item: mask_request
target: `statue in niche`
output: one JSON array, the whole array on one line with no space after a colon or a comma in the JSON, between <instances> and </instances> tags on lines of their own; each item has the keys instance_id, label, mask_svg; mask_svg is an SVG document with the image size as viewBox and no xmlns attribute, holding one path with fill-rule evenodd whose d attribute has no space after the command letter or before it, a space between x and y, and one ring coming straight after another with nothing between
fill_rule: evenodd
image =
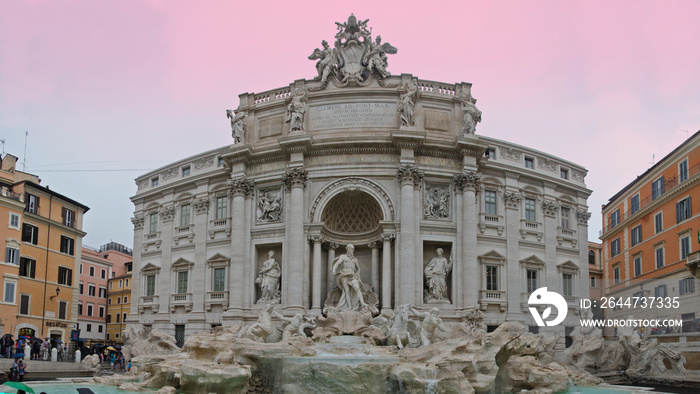
<instances>
[{"instance_id":1,"label":"statue in niche","mask_svg":"<svg viewBox=\"0 0 700 394\"><path fill-rule=\"evenodd\" d=\"M434 189L426 191L426 196L424 204L424 214L426 218L449 218L449 189L437 187L432 188Z\"/></svg>"},{"instance_id":2,"label":"statue in niche","mask_svg":"<svg viewBox=\"0 0 700 394\"><path fill-rule=\"evenodd\" d=\"M346 246L346 254L343 254L333 260L332 269L332 273L337 276L337 283L338 287L341 291L341 295L336 307L339 311L352 310L360 310L368 306L364 300L363 291L364 285L360 278L360 267L357 258L354 257L354 246L350 244Z\"/></svg>"},{"instance_id":3,"label":"statue in niche","mask_svg":"<svg viewBox=\"0 0 700 394\"><path fill-rule=\"evenodd\" d=\"M425 269L424 272L426 280L427 292L425 299L425 302L445 301L449 301L447 283L446 278L452 268L452 260L451 255L449 260L443 257L443 248L437 248L436 251L437 256L433 258Z\"/></svg>"},{"instance_id":4,"label":"statue in niche","mask_svg":"<svg viewBox=\"0 0 700 394\"><path fill-rule=\"evenodd\" d=\"M258 222L271 222L280 220L282 207L281 200L279 193L273 195L266 189L260 191L258 202Z\"/></svg>"},{"instance_id":5,"label":"statue in niche","mask_svg":"<svg viewBox=\"0 0 700 394\"><path fill-rule=\"evenodd\" d=\"M375 72L380 75L381 78L385 78L391 75L387 70L388 62L387 54L393 54L397 53L397 49L388 43L381 44L381 36L377 35L374 44L369 40L369 50L365 56L364 59L367 69L370 73Z\"/></svg>"},{"instance_id":6,"label":"statue in niche","mask_svg":"<svg viewBox=\"0 0 700 394\"><path fill-rule=\"evenodd\" d=\"M268 253L268 259L263 263L262 268L255 282L260 286L261 297L256 303L264 303L268 302L279 303L280 299L280 284L281 270L279 265L275 258L274 259L275 253L272 249Z\"/></svg>"},{"instance_id":7,"label":"statue in niche","mask_svg":"<svg viewBox=\"0 0 700 394\"><path fill-rule=\"evenodd\" d=\"M466 97L462 96L460 99L462 109L464 113L462 128L462 135L473 134L475 133L476 126L481 120L482 112L478 110L475 104L477 100L470 96Z\"/></svg>"},{"instance_id":8,"label":"statue in niche","mask_svg":"<svg viewBox=\"0 0 700 394\"><path fill-rule=\"evenodd\" d=\"M333 75L336 61L336 56L335 49L329 47L328 41L323 40L322 45L323 49L316 48L312 54L307 58L311 60L320 59L316 64L316 68L318 72L318 76L315 78L320 78L322 83L326 83L329 76Z\"/></svg>"},{"instance_id":9,"label":"statue in niche","mask_svg":"<svg viewBox=\"0 0 700 394\"><path fill-rule=\"evenodd\" d=\"M403 92L402 92L397 106L397 110L400 114L401 122L402 126L414 126L415 122L414 117L415 102L417 98L418 86L416 80L414 79L408 82L404 82L403 87Z\"/></svg>"},{"instance_id":10,"label":"statue in niche","mask_svg":"<svg viewBox=\"0 0 700 394\"><path fill-rule=\"evenodd\" d=\"M234 144L239 143L245 143L246 123L245 124L246 112L240 112L234 115L234 111L230 109L226 109L227 118L230 119L232 131L232 136L234 140Z\"/></svg>"},{"instance_id":11,"label":"statue in niche","mask_svg":"<svg viewBox=\"0 0 700 394\"><path fill-rule=\"evenodd\" d=\"M287 108L287 115L286 122L290 124L289 132L298 131L304 131L304 117L306 110L307 93L305 89L296 88L294 96Z\"/></svg>"},{"instance_id":12,"label":"statue in niche","mask_svg":"<svg viewBox=\"0 0 700 394\"><path fill-rule=\"evenodd\" d=\"M416 316L423 319L420 328L420 345L423 346L429 345L436 342L435 335L434 335L436 328L444 332L446 329L439 315L439 308L432 308L430 312L418 312L415 308L411 307L411 312Z\"/></svg>"}]
</instances>

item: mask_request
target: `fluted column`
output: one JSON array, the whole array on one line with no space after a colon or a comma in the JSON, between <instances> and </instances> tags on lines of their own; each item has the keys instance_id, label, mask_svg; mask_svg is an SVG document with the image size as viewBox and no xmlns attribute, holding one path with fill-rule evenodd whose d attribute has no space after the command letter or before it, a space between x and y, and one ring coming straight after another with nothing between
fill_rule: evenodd
<instances>
[{"instance_id":1,"label":"fluted column","mask_svg":"<svg viewBox=\"0 0 700 394\"><path fill-rule=\"evenodd\" d=\"M368 242L368 246L371 250L371 282L373 287L373 291L378 295L379 283L378 284L379 277L379 253L378 248L379 246L377 241Z\"/></svg>"},{"instance_id":2,"label":"fluted column","mask_svg":"<svg viewBox=\"0 0 700 394\"><path fill-rule=\"evenodd\" d=\"M383 242L382 271L382 291L381 306L382 312L391 308L392 281L391 268L391 241L395 236L392 234L383 234L381 238Z\"/></svg>"},{"instance_id":3,"label":"fluted column","mask_svg":"<svg viewBox=\"0 0 700 394\"><path fill-rule=\"evenodd\" d=\"M245 196L253 190L255 184L251 181L249 181L244 177L228 180L229 188L229 193L232 198L231 213L231 220L238 223L231 226L231 264L230 269L233 274L230 277L229 309L242 309L243 305L244 296L243 292L246 287L244 282L245 262L245 227L242 222L245 220Z\"/></svg>"},{"instance_id":4,"label":"fluted column","mask_svg":"<svg viewBox=\"0 0 700 394\"><path fill-rule=\"evenodd\" d=\"M472 172L468 172L455 176L454 181L457 187L462 193L462 249L461 261L459 265L453 268L457 276L463 279L461 289L462 293L461 304L459 306L463 308L478 304L480 286L479 284L480 272L477 260L477 227L478 219L477 215L476 194L480 186L480 178L478 174Z\"/></svg>"},{"instance_id":5,"label":"fluted column","mask_svg":"<svg viewBox=\"0 0 700 394\"><path fill-rule=\"evenodd\" d=\"M289 223L287 223L287 231L289 235L288 256L287 254L288 267L282 271L288 275L286 294L283 298L285 306L303 308L304 268L304 256L306 242L304 235L304 225L303 216L304 202L303 198L305 185L307 180L307 171L301 168L296 168L287 171L283 178L285 185L291 192L290 204L291 210L289 217Z\"/></svg>"},{"instance_id":6,"label":"fluted column","mask_svg":"<svg viewBox=\"0 0 700 394\"><path fill-rule=\"evenodd\" d=\"M407 304L416 304L417 302L415 295L416 281L416 259L414 246L416 242L416 211L414 199L414 189L419 186L422 179L422 174L413 166L407 165L399 167L398 172L398 177L401 185L400 224L400 242L401 244L399 264L395 267L399 274L398 293L396 301L396 305Z\"/></svg>"},{"instance_id":7,"label":"fluted column","mask_svg":"<svg viewBox=\"0 0 700 394\"><path fill-rule=\"evenodd\" d=\"M313 253L312 276L312 308L315 310L320 310L321 302L321 257L322 235L313 235L309 237L313 242Z\"/></svg>"}]
</instances>

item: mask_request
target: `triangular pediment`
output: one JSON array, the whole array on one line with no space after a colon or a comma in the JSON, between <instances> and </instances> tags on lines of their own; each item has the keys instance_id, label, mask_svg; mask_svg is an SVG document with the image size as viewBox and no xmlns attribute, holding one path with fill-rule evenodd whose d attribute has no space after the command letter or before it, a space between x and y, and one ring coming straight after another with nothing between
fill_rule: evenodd
<instances>
[{"instance_id":1,"label":"triangular pediment","mask_svg":"<svg viewBox=\"0 0 700 394\"><path fill-rule=\"evenodd\" d=\"M150 263L150 262L141 268L141 271L160 270L161 267L153 263Z\"/></svg>"},{"instance_id":2,"label":"triangular pediment","mask_svg":"<svg viewBox=\"0 0 700 394\"><path fill-rule=\"evenodd\" d=\"M557 266L558 269L562 269L577 270L579 269L579 266L572 261L570 260L568 260L558 265Z\"/></svg>"},{"instance_id":3,"label":"triangular pediment","mask_svg":"<svg viewBox=\"0 0 700 394\"><path fill-rule=\"evenodd\" d=\"M227 262L231 259L230 258L226 256L219 253L216 253L208 259L207 258L207 263L214 263Z\"/></svg>"},{"instance_id":4,"label":"triangular pediment","mask_svg":"<svg viewBox=\"0 0 700 394\"><path fill-rule=\"evenodd\" d=\"M180 258L174 262L171 266L171 268L175 269L180 268L191 268L194 264L194 263L183 258Z\"/></svg>"},{"instance_id":5,"label":"triangular pediment","mask_svg":"<svg viewBox=\"0 0 700 394\"><path fill-rule=\"evenodd\" d=\"M492 250L480 256L479 257L480 260L490 260L505 261L506 257L494 250Z\"/></svg>"},{"instance_id":6,"label":"triangular pediment","mask_svg":"<svg viewBox=\"0 0 700 394\"><path fill-rule=\"evenodd\" d=\"M521 264L534 265L544 266L545 265L545 261L544 261L535 255L533 255L519 261Z\"/></svg>"}]
</instances>

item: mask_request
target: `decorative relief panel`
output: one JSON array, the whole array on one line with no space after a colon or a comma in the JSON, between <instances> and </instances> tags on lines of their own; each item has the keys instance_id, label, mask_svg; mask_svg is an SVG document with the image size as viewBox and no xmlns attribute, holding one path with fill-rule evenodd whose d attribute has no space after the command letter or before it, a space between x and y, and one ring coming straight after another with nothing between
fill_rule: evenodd
<instances>
[{"instance_id":1,"label":"decorative relief panel","mask_svg":"<svg viewBox=\"0 0 700 394\"><path fill-rule=\"evenodd\" d=\"M521 162L521 153L511 148L502 148L500 149L499 149L501 154L501 158L512 161L517 162Z\"/></svg>"},{"instance_id":2,"label":"decorative relief panel","mask_svg":"<svg viewBox=\"0 0 700 394\"><path fill-rule=\"evenodd\" d=\"M550 201L543 201L542 206L543 212L545 216L550 216L552 217L556 215L558 208L558 207L557 203Z\"/></svg>"},{"instance_id":3,"label":"decorative relief panel","mask_svg":"<svg viewBox=\"0 0 700 394\"><path fill-rule=\"evenodd\" d=\"M522 196L520 194L511 192L507 192L505 193L504 194L504 199L506 207L506 208L513 209L519 209L522 200Z\"/></svg>"},{"instance_id":4,"label":"decorative relief panel","mask_svg":"<svg viewBox=\"0 0 700 394\"><path fill-rule=\"evenodd\" d=\"M572 178L577 181L581 182L585 182L584 181L585 174L581 172L577 171L573 170L575 171L572 171Z\"/></svg>"},{"instance_id":5,"label":"decorative relief panel","mask_svg":"<svg viewBox=\"0 0 700 394\"><path fill-rule=\"evenodd\" d=\"M175 216L175 207L171 205L172 206L165 206L160 209L159 213L161 217L163 223L173 221Z\"/></svg>"},{"instance_id":6,"label":"decorative relief panel","mask_svg":"<svg viewBox=\"0 0 700 394\"><path fill-rule=\"evenodd\" d=\"M259 189L257 192L256 205L256 218L258 223L269 223L281 221L283 194L282 187L276 187L278 188L264 189Z\"/></svg>"},{"instance_id":7,"label":"decorative relief panel","mask_svg":"<svg viewBox=\"0 0 700 394\"><path fill-rule=\"evenodd\" d=\"M162 174L162 179L164 180L168 180L175 177L179 174L179 168L176 167L165 170Z\"/></svg>"},{"instance_id":8,"label":"decorative relief panel","mask_svg":"<svg viewBox=\"0 0 700 394\"><path fill-rule=\"evenodd\" d=\"M196 214L204 214L208 212L210 202L208 197L200 197L195 200L193 204Z\"/></svg>"},{"instance_id":9,"label":"decorative relief panel","mask_svg":"<svg viewBox=\"0 0 700 394\"><path fill-rule=\"evenodd\" d=\"M424 195L423 210L424 208L424 218L433 219L446 219L451 217L451 204L450 197L451 195L449 185L444 185L426 184Z\"/></svg>"},{"instance_id":10,"label":"decorative relief panel","mask_svg":"<svg viewBox=\"0 0 700 394\"><path fill-rule=\"evenodd\" d=\"M539 168L550 172L556 172L557 166L556 162L553 161L546 158L540 158L537 160L538 166Z\"/></svg>"},{"instance_id":11,"label":"decorative relief panel","mask_svg":"<svg viewBox=\"0 0 700 394\"><path fill-rule=\"evenodd\" d=\"M201 169L213 166L214 164L214 156L210 156L212 157L206 157L195 160L193 163L194 168L198 170Z\"/></svg>"}]
</instances>

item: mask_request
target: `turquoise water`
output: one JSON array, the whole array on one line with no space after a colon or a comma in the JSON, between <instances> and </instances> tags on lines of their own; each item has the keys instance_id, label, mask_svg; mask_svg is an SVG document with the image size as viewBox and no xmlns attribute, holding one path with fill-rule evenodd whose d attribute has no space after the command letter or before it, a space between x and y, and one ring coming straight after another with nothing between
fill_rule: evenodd
<instances>
[{"instance_id":1,"label":"turquoise water","mask_svg":"<svg viewBox=\"0 0 700 394\"><path fill-rule=\"evenodd\" d=\"M77 394L77 388L89 388L96 394L137 394L149 393L146 391L140 391L142 392L120 390L115 386L109 386L98 384L93 382L89 383L55 383L45 384L41 383L23 382L34 390L36 394L42 393L42 391L48 394ZM4 385L0 385L0 392L16 393L16 390Z\"/></svg>"}]
</instances>

